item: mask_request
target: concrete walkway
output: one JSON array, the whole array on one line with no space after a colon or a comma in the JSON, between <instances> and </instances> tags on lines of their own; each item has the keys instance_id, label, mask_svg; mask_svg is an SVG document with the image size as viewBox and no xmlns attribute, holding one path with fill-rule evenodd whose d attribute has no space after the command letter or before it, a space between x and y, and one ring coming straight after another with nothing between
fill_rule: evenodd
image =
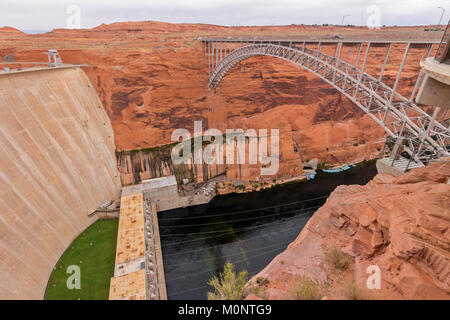
<instances>
[{"instance_id":1,"label":"concrete walkway","mask_svg":"<svg viewBox=\"0 0 450 320\"><path fill-rule=\"evenodd\" d=\"M147 196L144 189L131 186L125 187L122 191L121 206L119 218L119 226L117 242L115 271L110 283L110 300L166 300L167 296L165 282L156 206Z\"/></svg>"}]
</instances>

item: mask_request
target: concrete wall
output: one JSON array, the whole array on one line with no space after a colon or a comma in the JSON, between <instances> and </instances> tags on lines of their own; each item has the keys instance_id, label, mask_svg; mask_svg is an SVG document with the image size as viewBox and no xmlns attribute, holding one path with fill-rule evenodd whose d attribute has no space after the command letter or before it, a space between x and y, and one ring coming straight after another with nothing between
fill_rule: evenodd
<instances>
[{"instance_id":1,"label":"concrete wall","mask_svg":"<svg viewBox=\"0 0 450 320\"><path fill-rule=\"evenodd\" d=\"M170 210L178 208L184 208L184 207L200 205L208 203L211 201L214 196L214 193L209 196L202 194L196 195L186 196L169 199L156 200L156 207L158 212L163 211Z\"/></svg>"},{"instance_id":2,"label":"concrete wall","mask_svg":"<svg viewBox=\"0 0 450 320\"><path fill-rule=\"evenodd\" d=\"M71 242L87 227L96 220L96 216L88 218L88 214L106 201L119 198L121 185L114 154L114 136L109 120L93 87L83 71L78 67L0 74L0 299L42 299L52 269Z\"/></svg>"},{"instance_id":3,"label":"concrete wall","mask_svg":"<svg viewBox=\"0 0 450 320\"><path fill-rule=\"evenodd\" d=\"M379 174L388 174L398 177L404 174L405 172L398 168L387 163L388 160L383 159L379 159L376 161L376 165L377 171Z\"/></svg>"}]
</instances>

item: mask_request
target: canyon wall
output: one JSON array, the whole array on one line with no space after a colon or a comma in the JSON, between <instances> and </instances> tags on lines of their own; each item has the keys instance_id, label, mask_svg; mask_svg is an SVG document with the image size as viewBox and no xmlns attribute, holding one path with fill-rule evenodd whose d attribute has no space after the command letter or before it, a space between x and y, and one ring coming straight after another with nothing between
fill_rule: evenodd
<instances>
[{"instance_id":1,"label":"canyon wall","mask_svg":"<svg viewBox=\"0 0 450 320\"><path fill-rule=\"evenodd\" d=\"M254 279L265 278L264 287L259 289L259 298L276 299L291 299L296 297L296 288L305 278L316 282L322 293L323 299L450 299L450 193L450 160L444 160L419 169L413 170L398 178L384 174L379 174L366 185L344 185L337 187L324 204L309 221L296 239L264 269ZM381 282L379 289L368 290L366 285L370 276L374 274L374 268L378 268ZM335 264L338 256L344 257L348 256L349 262L348 266L337 269ZM251 294L250 299L258 298ZM333 252L334 247L340 254Z\"/></svg>"},{"instance_id":2,"label":"canyon wall","mask_svg":"<svg viewBox=\"0 0 450 320\"><path fill-rule=\"evenodd\" d=\"M87 216L105 202L120 198L121 185L114 152L114 134L104 108L86 74L79 67L64 67L29 71L20 71L0 74L0 265L0 299L42 299L51 273L58 260L73 240L97 218Z\"/></svg>"},{"instance_id":3,"label":"canyon wall","mask_svg":"<svg viewBox=\"0 0 450 320\"><path fill-rule=\"evenodd\" d=\"M0 29L0 61L44 61L43 52L51 48L58 49L63 61L69 63L87 63L83 68L91 80L109 115L115 134L115 143L118 151L129 151L150 148L171 143L171 133L177 128L186 128L192 132L194 120L202 120L204 128L240 128L280 128L281 167L279 177L290 177L300 172L289 168L300 167L302 161L314 158L333 164L361 161L378 155L386 132L354 104L325 82L312 74L288 62L269 57L256 57L243 61L230 71L216 92L207 88L208 70L208 58L198 37L217 36L263 36L331 39L338 33L345 39L439 40L441 32L425 32L423 27L389 27L371 30L363 27L309 26L304 25L245 27L228 27L199 24L180 24L147 21L139 22L114 23L90 29L72 30L57 30L44 34L29 35L10 28ZM412 48L398 89L408 97L419 72L419 61L427 51L422 48ZM392 85L402 58L404 45L392 46L383 81ZM378 75L386 49L374 46L368 58L366 68L370 74ZM255 180L259 179L259 169L248 166L230 168L229 177ZM357 47L344 46L341 57L345 61L353 63ZM335 47L323 45L322 51L333 56ZM133 182L127 178L124 183ZM361 56L359 68L363 60Z\"/></svg>"},{"instance_id":4,"label":"canyon wall","mask_svg":"<svg viewBox=\"0 0 450 320\"><path fill-rule=\"evenodd\" d=\"M193 166L186 164L175 165L171 159L171 146L164 146L164 147L140 150L126 151L116 152L116 156L121 179L123 185L135 184L148 179L163 177L171 175L175 175L179 184L183 184L183 179L188 179L191 183L195 178Z\"/></svg>"},{"instance_id":5,"label":"canyon wall","mask_svg":"<svg viewBox=\"0 0 450 320\"><path fill-rule=\"evenodd\" d=\"M204 136L201 149L200 161L194 156L195 152L193 145L193 140L187 140L186 145L189 145L189 163L174 164L171 155L175 144L171 144L150 148L128 151L116 151L118 166L123 186L138 183L143 180L171 175L175 175L179 185L185 181L201 183L223 174L227 179L237 182L261 181L274 180L278 178L299 176L303 172L301 158L296 151L291 139L291 132L282 126L278 136L274 135L275 142L279 142L281 148L278 152L280 156L279 164L271 161L263 165L266 170L273 168L274 174L261 175L261 162L251 164L250 150L257 149L261 137L258 130L246 132L252 136L245 138L246 131L242 132L242 138L233 137L233 144L231 138L228 142L226 137L222 136L221 149L212 146L208 148L210 136ZM266 151L268 156L272 156L271 144L273 132L267 131L267 146ZM210 155L215 159L212 164L207 164L204 159ZM227 151L234 155L232 163L228 161ZM218 155L222 153L222 158Z\"/></svg>"}]
</instances>

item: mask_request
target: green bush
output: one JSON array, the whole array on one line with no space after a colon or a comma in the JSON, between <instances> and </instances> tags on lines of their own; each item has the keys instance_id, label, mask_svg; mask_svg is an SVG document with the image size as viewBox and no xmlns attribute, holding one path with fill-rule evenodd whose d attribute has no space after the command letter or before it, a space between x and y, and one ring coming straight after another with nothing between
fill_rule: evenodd
<instances>
[{"instance_id":1,"label":"green bush","mask_svg":"<svg viewBox=\"0 0 450 320\"><path fill-rule=\"evenodd\" d=\"M213 287L214 291L212 292L208 292L207 296L208 300L237 300L242 298L245 285L248 280L248 271L242 271L237 275L231 262L227 262L224 267L223 273L220 273L219 277L215 276L208 281L209 286Z\"/></svg>"}]
</instances>

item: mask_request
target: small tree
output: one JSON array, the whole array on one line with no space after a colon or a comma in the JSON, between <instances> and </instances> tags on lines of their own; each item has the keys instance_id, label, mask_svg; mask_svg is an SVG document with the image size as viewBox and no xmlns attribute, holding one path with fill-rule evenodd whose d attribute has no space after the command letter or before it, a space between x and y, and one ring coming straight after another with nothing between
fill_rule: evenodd
<instances>
[{"instance_id":1,"label":"small tree","mask_svg":"<svg viewBox=\"0 0 450 320\"><path fill-rule=\"evenodd\" d=\"M248 280L248 271L241 271L238 276L235 271L232 263L227 262L224 267L224 272L219 274L219 277L215 276L208 281L208 285L214 288L214 292L208 292L208 300L237 300L242 298L244 287Z\"/></svg>"}]
</instances>

